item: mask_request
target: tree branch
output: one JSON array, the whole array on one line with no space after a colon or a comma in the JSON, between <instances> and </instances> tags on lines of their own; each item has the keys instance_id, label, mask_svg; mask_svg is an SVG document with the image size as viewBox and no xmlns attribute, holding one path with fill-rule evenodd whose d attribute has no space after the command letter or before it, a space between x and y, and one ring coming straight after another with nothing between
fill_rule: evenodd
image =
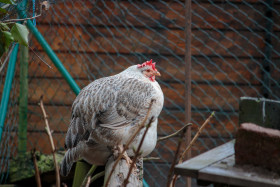
<instances>
[{"instance_id":1,"label":"tree branch","mask_svg":"<svg viewBox=\"0 0 280 187\"><path fill-rule=\"evenodd\" d=\"M194 137L191 141L190 143L185 150L180 156L178 164L182 163L183 160L186 154L190 149L193 145L201 133L202 131L209 122L211 118L215 115L215 112L212 112L211 115L210 115L199 129ZM178 177L178 175L174 175L172 178L172 180L170 186L173 187L175 186L176 181Z\"/></svg>"},{"instance_id":2,"label":"tree branch","mask_svg":"<svg viewBox=\"0 0 280 187\"><path fill-rule=\"evenodd\" d=\"M189 124L184 125L182 128L175 132L171 134L164 137L158 138L157 142L159 142L173 137L176 136L186 128L187 128L187 127L192 125L192 123L187 123Z\"/></svg>"},{"instance_id":3,"label":"tree branch","mask_svg":"<svg viewBox=\"0 0 280 187\"><path fill-rule=\"evenodd\" d=\"M168 174L167 187L169 187L172 180L172 178L174 170L175 165L177 162L177 161L181 147L182 142L184 138L185 134L187 130L187 128L184 128L182 131L178 141L178 143L175 154L174 158L172 163Z\"/></svg>"},{"instance_id":4,"label":"tree branch","mask_svg":"<svg viewBox=\"0 0 280 187\"><path fill-rule=\"evenodd\" d=\"M123 150L119 155L115 162L109 175L106 181L104 186L107 187L108 187L110 179L118 163L121 159L122 158L124 153L128 148L133 141L134 139L141 130L143 128L144 128L146 122L151 110L152 105L154 101L155 100L151 100L151 102L148 109L147 113L142 123L136 131L130 138L125 146Z\"/></svg>"},{"instance_id":5,"label":"tree branch","mask_svg":"<svg viewBox=\"0 0 280 187\"><path fill-rule=\"evenodd\" d=\"M43 102L43 96L41 96L39 105L41 108L44 118L46 126L45 128L48 135L52 150L53 158L55 167L56 175L56 186L59 187L60 187L60 182L59 169L58 165L56 161L55 150L56 152L55 146L53 140L52 134L50 129L48 121L48 117L45 110Z\"/></svg>"},{"instance_id":6,"label":"tree branch","mask_svg":"<svg viewBox=\"0 0 280 187\"><path fill-rule=\"evenodd\" d=\"M147 158L143 158L143 161L156 160L160 160L160 157L145 157Z\"/></svg>"},{"instance_id":7,"label":"tree branch","mask_svg":"<svg viewBox=\"0 0 280 187\"><path fill-rule=\"evenodd\" d=\"M33 164L34 164L35 172L35 176L37 187L41 187L42 186L41 183L40 174L37 162L36 155L36 149L34 148L32 152Z\"/></svg>"},{"instance_id":8,"label":"tree branch","mask_svg":"<svg viewBox=\"0 0 280 187\"><path fill-rule=\"evenodd\" d=\"M141 139L140 144L139 144L134 156L133 160L130 166L129 171L125 180L124 181L124 187L126 187L129 182L129 178L133 169L140 152L140 150L144 141L144 139L149 129L154 118L152 117L149 122L147 126L146 127L145 131Z\"/></svg>"},{"instance_id":9,"label":"tree branch","mask_svg":"<svg viewBox=\"0 0 280 187\"><path fill-rule=\"evenodd\" d=\"M19 19L15 19L5 20L1 22L0 20L0 24L1 23L11 24L16 22L28 20L34 19L41 16L42 14L42 7L45 6L45 10L48 10L49 8L49 2L47 1L42 1L44 2L40 3L40 11L39 15L34 16L32 17Z\"/></svg>"}]
</instances>

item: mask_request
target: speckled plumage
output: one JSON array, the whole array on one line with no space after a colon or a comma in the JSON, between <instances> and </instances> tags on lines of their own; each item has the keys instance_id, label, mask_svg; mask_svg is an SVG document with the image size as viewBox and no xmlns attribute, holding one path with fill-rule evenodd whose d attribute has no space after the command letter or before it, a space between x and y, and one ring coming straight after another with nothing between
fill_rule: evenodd
<instances>
[{"instance_id":1,"label":"speckled plumage","mask_svg":"<svg viewBox=\"0 0 280 187\"><path fill-rule=\"evenodd\" d=\"M160 87L156 81L152 81L143 75L141 71L146 68L140 68L135 65L128 68L122 72L116 75L95 80L83 89L76 98L72 106L72 113L70 125L66 136L65 143L67 151L61 165L61 174L65 176L68 174L73 163L79 159L82 158L91 164L100 165L104 165L111 154L112 147L119 144L126 144L131 135L135 132L146 116L151 100L154 100L150 114L146 123L153 117L154 119L142 146L142 155L145 156L153 150L156 144L157 136L157 119L162 109L164 97ZM135 139L131 146L136 148L145 129L143 129ZM133 151L128 150L128 155L133 157Z\"/></svg>"}]
</instances>

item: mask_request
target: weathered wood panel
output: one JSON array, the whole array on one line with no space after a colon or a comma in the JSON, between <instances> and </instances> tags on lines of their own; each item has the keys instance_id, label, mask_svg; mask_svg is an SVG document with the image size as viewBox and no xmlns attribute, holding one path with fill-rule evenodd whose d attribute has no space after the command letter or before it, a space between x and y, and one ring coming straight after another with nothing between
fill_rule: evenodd
<instances>
[{"instance_id":1,"label":"weathered wood panel","mask_svg":"<svg viewBox=\"0 0 280 187\"><path fill-rule=\"evenodd\" d=\"M46 23L86 25L90 24L100 26L100 25L113 26L126 26L143 27L170 28L174 29L184 27L184 2L179 3L174 1L164 2L155 1L145 2L138 1L132 2L123 1L121 2L102 2L78 1L73 2L67 2L55 4L46 14L37 20L41 23ZM264 14L264 5L258 4L253 4L251 8L244 4L233 4L238 8L236 8L228 3L222 3L212 4L208 2L192 2L192 14L193 28L199 27L205 29L225 29L231 27L237 29L245 29L243 28L258 29L260 26L265 27L265 18L260 14ZM259 25L254 23L254 21L260 24Z\"/></svg>"},{"instance_id":2,"label":"weathered wood panel","mask_svg":"<svg viewBox=\"0 0 280 187\"><path fill-rule=\"evenodd\" d=\"M152 59L157 62L157 68L161 73L162 76L158 78L158 80L165 81L184 81L185 77L184 72L184 61L183 57L177 58L170 56L147 55L147 58L137 56L137 54L133 55L122 55L112 54L108 55L102 54L94 54L90 53L86 54L80 53L59 53L58 51L57 55L74 78L81 79L90 79L103 77L118 73L131 65L141 63L149 59ZM262 78L260 65L258 65L250 59L240 59L238 62L236 59L230 58L209 57L205 58L200 56L193 56L192 61L192 71L191 73L192 81L200 82L207 81L211 82L218 81L230 83L245 84L259 84ZM38 55L44 59L49 64L54 68L52 69L48 68L45 64L35 57L33 58L34 60L30 62L29 69L29 77L44 77L48 78L52 77L61 78L62 76L52 63L51 61L44 52L39 52ZM279 71L275 68L271 68L272 73L275 78L279 77ZM263 60L259 59L258 62L261 64ZM19 71L15 74L19 76ZM276 62L276 66L280 67Z\"/></svg>"},{"instance_id":3,"label":"weathered wood panel","mask_svg":"<svg viewBox=\"0 0 280 187\"><path fill-rule=\"evenodd\" d=\"M83 27L62 26L64 25L50 27L45 25L38 27L38 30L43 33L53 50L66 51L94 52L107 53L134 53L157 54L164 55L168 54L173 56L180 55L184 55L185 44L184 39L184 30L175 30L171 33L166 30L160 29L154 31L144 28L137 29L115 28L108 28L100 27L96 28L88 27L81 28ZM262 51L264 48L263 32L259 32L258 34L261 38L258 38L248 31L241 31L237 33L232 31L226 30L222 32L210 30L209 31L199 30L194 30L192 33L193 36L191 49L192 55L218 55L235 57L233 56L254 56L263 57ZM32 47L41 50L41 46L36 42L32 42Z\"/></svg>"}]
</instances>

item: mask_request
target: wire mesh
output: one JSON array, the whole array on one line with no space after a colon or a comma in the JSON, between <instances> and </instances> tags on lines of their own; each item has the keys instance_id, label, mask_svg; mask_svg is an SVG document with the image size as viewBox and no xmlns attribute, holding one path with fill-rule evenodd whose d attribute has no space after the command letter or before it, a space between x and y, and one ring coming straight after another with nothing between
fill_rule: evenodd
<instances>
[{"instance_id":1,"label":"wire mesh","mask_svg":"<svg viewBox=\"0 0 280 187\"><path fill-rule=\"evenodd\" d=\"M160 0L156 1L83 1L52 1L50 10L43 12L42 16L36 19L36 26L42 34L81 88L98 78L115 74L123 70L127 67L151 59L157 62L157 66L162 75L158 81L161 86L165 96L165 103L158 126L158 136L164 136L177 130L185 124L184 117L184 82L185 78L184 69L185 39L184 35L185 19L185 13L184 2L179 0L169 1ZM279 74L280 70L279 59L279 13L280 3L275 1L249 0L192 0L192 44L191 48L192 58L192 96L191 100L192 111L193 135L213 110L217 112L215 117L201 135L192 149L192 155L194 156L228 141L233 139L238 126L238 104L240 96L263 97L279 100ZM54 131L55 144L59 148L63 148L65 135L69 122L71 105L75 96L63 78L55 68L50 69L41 62L34 54L30 52L29 72L28 141L28 151L34 147L44 153L50 153L41 112L37 106L40 96L44 94L44 101L49 118L51 127ZM177 145L177 136L164 142L159 143L151 156L160 157L160 160L145 162L144 167L145 172L144 177L150 186L164 186L166 179L167 173ZM1 152L7 137L14 145L18 141L13 137L16 130L17 113L10 110L5 127L13 130L12 135L4 138L1 144ZM30 47L43 59L51 65L51 62L43 51L42 47L31 36ZM8 145L7 150L12 150L6 157L2 156L0 161L8 167L8 157L17 153L15 148ZM184 185L185 181L180 179L178 186ZM11 97L11 102L16 102L16 96ZM33 15L32 6L28 15Z\"/></svg>"}]
</instances>

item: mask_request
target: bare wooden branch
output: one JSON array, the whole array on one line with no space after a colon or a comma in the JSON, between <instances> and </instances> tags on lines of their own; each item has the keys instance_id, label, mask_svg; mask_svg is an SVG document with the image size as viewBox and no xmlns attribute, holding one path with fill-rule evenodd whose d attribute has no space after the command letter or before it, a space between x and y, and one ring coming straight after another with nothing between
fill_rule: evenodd
<instances>
[{"instance_id":1,"label":"bare wooden branch","mask_svg":"<svg viewBox=\"0 0 280 187\"><path fill-rule=\"evenodd\" d=\"M185 156L187 152L188 152L195 142L205 127L209 122L213 116L214 116L215 112L211 112L213 113L210 115L199 129L193 139L192 139L190 143L184 151L180 156L178 163L178 164L182 163ZM171 187L174 187L177 179L178 177L178 175L174 175L172 178L172 180L170 184Z\"/></svg>"},{"instance_id":2,"label":"bare wooden branch","mask_svg":"<svg viewBox=\"0 0 280 187\"><path fill-rule=\"evenodd\" d=\"M175 165L177 162L179 156L180 148L181 150L181 145L185 136L185 134L187 130L187 128L184 128L181 132L181 134L179 138L178 143L175 154L174 158L172 163L168 174L167 187L169 187L171 183L174 170Z\"/></svg>"},{"instance_id":3,"label":"bare wooden branch","mask_svg":"<svg viewBox=\"0 0 280 187\"><path fill-rule=\"evenodd\" d=\"M5 66L10 56L12 51L13 51L14 47L14 45L13 45L5 58L3 63L1 63L0 72L1 73Z\"/></svg>"},{"instance_id":4,"label":"bare wooden branch","mask_svg":"<svg viewBox=\"0 0 280 187\"><path fill-rule=\"evenodd\" d=\"M32 17L19 19L15 19L5 20L1 22L0 23L12 24L13 23L22 21L34 19L40 17L42 14L42 8L44 5L46 11L47 10L49 9L49 5L48 1L43 1L45 2L40 3L40 11L39 15L34 16Z\"/></svg>"},{"instance_id":5,"label":"bare wooden branch","mask_svg":"<svg viewBox=\"0 0 280 187\"><path fill-rule=\"evenodd\" d=\"M32 152L33 164L34 164L35 172L35 176L37 187L41 187L42 186L41 183L40 174L37 162L36 155L36 149L34 148Z\"/></svg>"},{"instance_id":6,"label":"bare wooden branch","mask_svg":"<svg viewBox=\"0 0 280 187\"><path fill-rule=\"evenodd\" d=\"M50 65L39 56L28 44L29 50L30 48L32 52L45 64L51 69L52 69L52 66Z\"/></svg>"},{"instance_id":7,"label":"bare wooden branch","mask_svg":"<svg viewBox=\"0 0 280 187\"><path fill-rule=\"evenodd\" d=\"M90 175L88 178L87 176L87 181L85 187L89 187L91 179Z\"/></svg>"},{"instance_id":8,"label":"bare wooden branch","mask_svg":"<svg viewBox=\"0 0 280 187\"><path fill-rule=\"evenodd\" d=\"M157 142L164 141L162 140L167 140L168 139L176 136L186 128L187 128L187 127L192 125L192 123L187 123L189 124L184 125L182 128L175 132L169 135L164 137L158 138Z\"/></svg>"},{"instance_id":9,"label":"bare wooden branch","mask_svg":"<svg viewBox=\"0 0 280 187\"><path fill-rule=\"evenodd\" d=\"M41 15L42 14L38 15L32 17L19 19L13 19L2 21L2 23L10 24L21 21L29 20L34 19L41 16Z\"/></svg>"},{"instance_id":10,"label":"bare wooden branch","mask_svg":"<svg viewBox=\"0 0 280 187\"><path fill-rule=\"evenodd\" d=\"M215 112L211 112L213 113L210 115L199 129L198 131L188 146L185 150L181 155L179 160L179 164L182 163L183 160L186 154L190 149L193 145L194 143L197 139L201 133L202 131L209 122L212 117L214 116Z\"/></svg>"},{"instance_id":11,"label":"bare wooden branch","mask_svg":"<svg viewBox=\"0 0 280 187\"><path fill-rule=\"evenodd\" d=\"M156 160L160 160L160 157L145 157L147 158L143 158L144 163L145 161Z\"/></svg>"},{"instance_id":12,"label":"bare wooden branch","mask_svg":"<svg viewBox=\"0 0 280 187\"><path fill-rule=\"evenodd\" d=\"M134 139L141 130L143 128L144 128L146 122L150 113L152 105L154 101L152 100L150 104L146 115L142 123L136 131L129 139L123 150L119 155L115 162L114 163L114 164L110 173L108 176L108 177L105 182L105 187L108 187L110 179L118 163L121 159L123 156L124 152L128 149L130 145L133 141Z\"/></svg>"},{"instance_id":13,"label":"bare wooden branch","mask_svg":"<svg viewBox=\"0 0 280 187\"><path fill-rule=\"evenodd\" d=\"M126 187L129 181L129 178L136 162L136 159L137 161L139 154L140 156L140 151L145 138L148 131L150 127L152 122L153 122L154 118L152 117L149 122L147 126L146 127L145 131L143 135L136 151L131 165L130 166L128 174L125 180L124 181L124 187Z\"/></svg>"},{"instance_id":14,"label":"bare wooden branch","mask_svg":"<svg viewBox=\"0 0 280 187\"><path fill-rule=\"evenodd\" d=\"M56 186L59 187L60 185L60 180L59 169L58 165L56 161L55 150L56 152L55 146L53 140L52 134L50 129L48 121L48 117L45 110L43 102L43 96L41 96L39 105L41 108L44 118L46 126L45 128L48 135L49 140L51 145L53 157L55 167L56 175Z\"/></svg>"}]
</instances>

